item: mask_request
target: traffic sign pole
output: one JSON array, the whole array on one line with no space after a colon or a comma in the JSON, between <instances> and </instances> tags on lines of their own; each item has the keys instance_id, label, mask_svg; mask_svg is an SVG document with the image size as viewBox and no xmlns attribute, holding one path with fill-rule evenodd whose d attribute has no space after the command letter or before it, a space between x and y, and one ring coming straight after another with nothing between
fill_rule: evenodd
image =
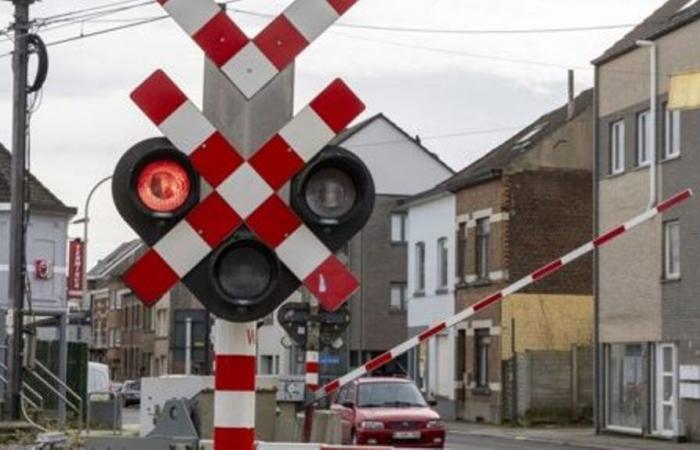
<instances>
[{"instance_id":1,"label":"traffic sign pole","mask_svg":"<svg viewBox=\"0 0 700 450\"><path fill-rule=\"evenodd\" d=\"M235 323L217 319L215 333L215 359L214 430L214 450L228 450L232 449L255 450L255 413L257 333L255 322L247 323Z\"/></svg>"},{"instance_id":2,"label":"traffic sign pole","mask_svg":"<svg viewBox=\"0 0 700 450\"><path fill-rule=\"evenodd\" d=\"M640 225L689 200L693 195L693 191L689 189L678 193L658 205L633 218L627 222L609 231L558 259L553 261L502 290L486 297L469 307L443 321L436 324L427 330L395 347L342 377L327 384L317 391L316 401L336 392L341 388L358 378L384 366L406 352L435 336L441 332L454 326L482 311L500 302L505 298L551 275L572 262L589 253L610 243Z\"/></svg>"}]
</instances>

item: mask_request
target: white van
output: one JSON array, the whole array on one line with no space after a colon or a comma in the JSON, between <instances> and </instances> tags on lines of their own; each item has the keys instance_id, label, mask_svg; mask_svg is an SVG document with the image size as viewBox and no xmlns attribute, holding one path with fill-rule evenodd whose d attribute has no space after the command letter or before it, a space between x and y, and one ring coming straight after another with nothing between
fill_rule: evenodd
<instances>
[{"instance_id":1,"label":"white van","mask_svg":"<svg viewBox=\"0 0 700 450\"><path fill-rule=\"evenodd\" d=\"M109 367L105 364L94 362L88 362L88 371L87 390L88 394L96 392L106 393L110 392L111 384L111 380L109 372Z\"/></svg>"}]
</instances>

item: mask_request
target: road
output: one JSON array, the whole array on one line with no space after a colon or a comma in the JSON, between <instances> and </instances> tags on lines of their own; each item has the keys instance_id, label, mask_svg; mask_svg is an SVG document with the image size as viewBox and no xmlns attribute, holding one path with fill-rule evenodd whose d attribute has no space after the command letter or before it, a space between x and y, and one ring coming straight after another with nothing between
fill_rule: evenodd
<instances>
[{"instance_id":1,"label":"road","mask_svg":"<svg viewBox=\"0 0 700 450\"><path fill-rule=\"evenodd\" d=\"M522 440L504 439L492 437L481 436L465 433L454 432L449 434L447 450L452 450L590 450L585 447L566 446ZM133 406L122 409L122 420L124 426L138 426L139 422L139 411L138 406Z\"/></svg>"},{"instance_id":2,"label":"road","mask_svg":"<svg viewBox=\"0 0 700 450\"><path fill-rule=\"evenodd\" d=\"M504 439L490 437L478 436L470 434L450 433L448 437L448 442L447 449L452 450L554 450L590 450L585 447L578 447L567 445L567 446L522 440Z\"/></svg>"}]
</instances>

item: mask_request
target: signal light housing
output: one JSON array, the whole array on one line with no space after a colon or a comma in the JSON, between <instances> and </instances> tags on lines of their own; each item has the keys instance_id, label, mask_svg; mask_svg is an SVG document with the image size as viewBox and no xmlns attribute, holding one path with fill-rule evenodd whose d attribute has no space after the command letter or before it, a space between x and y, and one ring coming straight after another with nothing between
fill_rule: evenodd
<instances>
[{"instance_id":1,"label":"signal light housing","mask_svg":"<svg viewBox=\"0 0 700 450\"><path fill-rule=\"evenodd\" d=\"M260 240L247 226L242 225L180 279L191 292L212 313L222 319L237 322L250 322L269 315L298 289L302 282L280 260L274 250ZM140 142L126 152L116 167L112 187L113 198L119 212L149 247L153 246L188 215L200 202L201 181L187 155L177 149L167 138L154 138ZM315 235L333 252L337 252L365 225L373 210L375 191L371 173L358 157L343 148L330 146L321 151L291 182L290 206ZM172 271L171 277L178 275Z\"/></svg>"},{"instance_id":2,"label":"signal light housing","mask_svg":"<svg viewBox=\"0 0 700 450\"><path fill-rule=\"evenodd\" d=\"M342 147L328 146L314 158L292 182L290 201L292 208L329 249L335 252L341 249L368 221L374 208L375 190L373 179L366 165L355 155Z\"/></svg>"},{"instance_id":3,"label":"signal light housing","mask_svg":"<svg viewBox=\"0 0 700 450\"><path fill-rule=\"evenodd\" d=\"M153 138L142 141L135 145L124 154L118 163L114 173L114 179L119 181L112 183L112 193L115 204L120 214L144 241L150 247L181 220L199 202L200 188L200 181L187 156L176 148L167 138Z\"/></svg>"},{"instance_id":4,"label":"signal light housing","mask_svg":"<svg viewBox=\"0 0 700 450\"><path fill-rule=\"evenodd\" d=\"M279 260L272 250L256 237L247 227L243 226L237 231L215 251L191 271L183 280L186 285L208 310L220 318L236 322L250 322L266 316L271 313L299 287L300 283L297 279Z\"/></svg>"}]
</instances>

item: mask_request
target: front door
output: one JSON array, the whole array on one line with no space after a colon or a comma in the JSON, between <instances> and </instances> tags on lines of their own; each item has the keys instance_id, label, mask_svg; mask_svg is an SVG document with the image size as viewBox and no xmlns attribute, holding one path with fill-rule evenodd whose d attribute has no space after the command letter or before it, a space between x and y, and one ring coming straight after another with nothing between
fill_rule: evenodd
<instances>
[{"instance_id":1,"label":"front door","mask_svg":"<svg viewBox=\"0 0 700 450\"><path fill-rule=\"evenodd\" d=\"M660 435L666 437L674 437L678 435L678 389L677 350L675 344L662 343L656 345L655 366L656 396L655 409L655 432Z\"/></svg>"}]
</instances>

